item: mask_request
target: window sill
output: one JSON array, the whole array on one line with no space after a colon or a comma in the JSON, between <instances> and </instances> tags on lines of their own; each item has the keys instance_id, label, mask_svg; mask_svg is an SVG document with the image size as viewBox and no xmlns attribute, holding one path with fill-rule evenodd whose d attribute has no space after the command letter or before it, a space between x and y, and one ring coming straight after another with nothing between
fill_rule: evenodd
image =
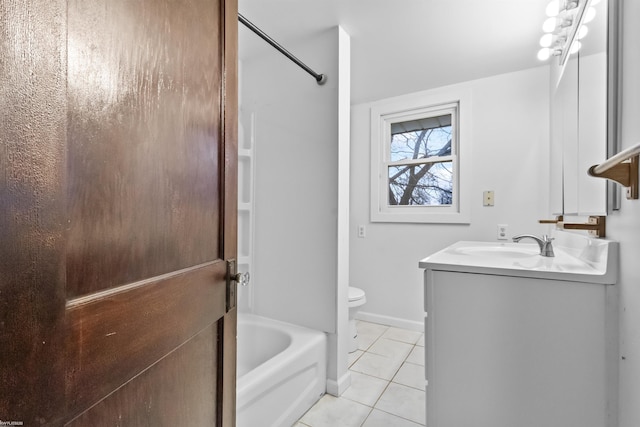
<instances>
[{"instance_id":1,"label":"window sill","mask_svg":"<svg viewBox=\"0 0 640 427\"><path fill-rule=\"evenodd\" d=\"M468 214L458 212L452 213L424 213L402 212L380 212L372 211L371 218L371 222L390 223L422 223L445 224L470 224L471 222L470 215Z\"/></svg>"}]
</instances>

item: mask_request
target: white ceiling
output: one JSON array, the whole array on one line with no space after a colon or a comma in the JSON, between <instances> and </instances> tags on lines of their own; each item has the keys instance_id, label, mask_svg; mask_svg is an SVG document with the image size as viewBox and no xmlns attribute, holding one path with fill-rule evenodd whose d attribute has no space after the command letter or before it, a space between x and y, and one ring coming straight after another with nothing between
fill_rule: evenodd
<instances>
[{"instance_id":1,"label":"white ceiling","mask_svg":"<svg viewBox=\"0 0 640 427\"><path fill-rule=\"evenodd\" d=\"M547 0L239 0L239 12L316 71L322 73L322 64L316 64L307 51L304 57L296 54L294 47L300 40L338 25L342 26L351 38L352 104L543 65L536 59ZM246 58L272 48L241 24L239 28L240 58Z\"/></svg>"}]
</instances>

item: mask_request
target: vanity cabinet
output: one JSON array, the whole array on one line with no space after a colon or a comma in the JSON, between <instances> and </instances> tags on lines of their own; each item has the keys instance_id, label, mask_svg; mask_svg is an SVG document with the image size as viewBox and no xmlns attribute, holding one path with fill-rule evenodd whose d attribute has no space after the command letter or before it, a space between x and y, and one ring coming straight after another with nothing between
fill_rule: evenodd
<instances>
[{"instance_id":1,"label":"vanity cabinet","mask_svg":"<svg viewBox=\"0 0 640 427\"><path fill-rule=\"evenodd\" d=\"M455 265L449 270L446 264L425 259L419 265L425 269L425 335L427 427L593 427L614 426L615 410L617 347L615 286L605 284L529 277L515 277L512 272L497 274L490 268L485 275L477 266L470 272L461 271L465 266Z\"/></svg>"}]
</instances>

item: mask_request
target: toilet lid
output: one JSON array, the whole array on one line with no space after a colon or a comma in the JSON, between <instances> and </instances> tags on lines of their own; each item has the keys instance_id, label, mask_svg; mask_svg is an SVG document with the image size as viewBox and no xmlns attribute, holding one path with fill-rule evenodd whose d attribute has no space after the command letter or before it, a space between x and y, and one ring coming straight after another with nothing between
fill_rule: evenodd
<instances>
[{"instance_id":1,"label":"toilet lid","mask_svg":"<svg viewBox=\"0 0 640 427\"><path fill-rule=\"evenodd\" d=\"M362 289L354 287L349 287L349 302L354 301L362 298L365 296L365 292Z\"/></svg>"}]
</instances>

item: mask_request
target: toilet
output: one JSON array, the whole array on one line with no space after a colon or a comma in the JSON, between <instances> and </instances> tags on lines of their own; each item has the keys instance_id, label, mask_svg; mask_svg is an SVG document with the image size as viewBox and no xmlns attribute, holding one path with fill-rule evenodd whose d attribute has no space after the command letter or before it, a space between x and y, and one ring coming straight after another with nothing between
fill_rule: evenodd
<instances>
[{"instance_id":1,"label":"toilet","mask_svg":"<svg viewBox=\"0 0 640 427\"><path fill-rule=\"evenodd\" d=\"M354 287L348 287L349 309L349 330L350 336L349 349L349 353L356 351L358 348L358 337L357 333L355 315L359 307L366 303L366 297L365 293L362 289Z\"/></svg>"}]
</instances>

